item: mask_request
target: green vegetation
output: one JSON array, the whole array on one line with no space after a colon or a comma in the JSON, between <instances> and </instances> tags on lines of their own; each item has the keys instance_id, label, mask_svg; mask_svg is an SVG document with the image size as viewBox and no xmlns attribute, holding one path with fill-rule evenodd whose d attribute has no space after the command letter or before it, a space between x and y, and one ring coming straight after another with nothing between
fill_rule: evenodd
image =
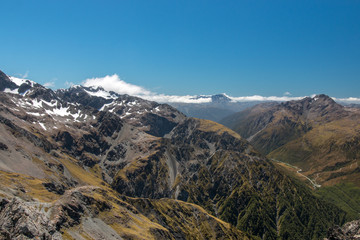
<instances>
[{"instance_id":1,"label":"green vegetation","mask_svg":"<svg viewBox=\"0 0 360 240\"><path fill-rule=\"evenodd\" d=\"M347 221L355 220L360 218L360 188L351 183L341 183L333 186L328 186L319 188L315 193L319 198L332 203L337 206L343 210L347 213L346 220Z\"/></svg>"},{"instance_id":2,"label":"green vegetation","mask_svg":"<svg viewBox=\"0 0 360 240\"><path fill-rule=\"evenodd\" d=\"M173 236L177 236L178 238L191 239L254 239L250 235L241 231L230 224L219 219L211 215L201 207L197 205L177 200L169 199L162 199L156 200L137 198L132 198L126 197L126 201L132 204L141 212L152 221L160 224L170 231Z\"/></svg>"},{"instance_id":3,"label":"green vegetation","mask_svg":"<svg viewBox=\"0 0 360 240\"><path fill-rule=\"evenodd\" d=\"M309 187L302 182L287 176L270 167L267 162L256 162L230 151L223 154L218 153L213 156L210 166L202 166L199 170L199 176L195 180L191 180L182 188L189 193L189 201L204 207L208 211L217 215L220 219L230 223L245 232L266 239L319 239L325 236L328 228L333 225L344 223L346 213L342 211L331 203L319 199L314 195ZM247 165L249 172L244 169Z\"/></svg>"}]
</instances>

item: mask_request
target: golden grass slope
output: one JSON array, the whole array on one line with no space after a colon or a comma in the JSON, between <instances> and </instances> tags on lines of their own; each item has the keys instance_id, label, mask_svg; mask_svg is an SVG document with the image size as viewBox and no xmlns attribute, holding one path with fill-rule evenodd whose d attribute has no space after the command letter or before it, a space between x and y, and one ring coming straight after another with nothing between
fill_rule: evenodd
<instances>
[{"instance_id":1,"label":"golden grass slope","mask_svg":"<svg viewBox=\"0 0 360 240\"><path fill-rule=\"evenodd\" d=\"M360 128L359 120L352 118L344 118L339 120L316 126L311 130L302 136L276 149L267 156L281 161L288 162L301 168L304 170L304 174L316 179L317 182L324 185L333 185L342 182L352 182L360 187Z\"/></svg>"}]
</instances>

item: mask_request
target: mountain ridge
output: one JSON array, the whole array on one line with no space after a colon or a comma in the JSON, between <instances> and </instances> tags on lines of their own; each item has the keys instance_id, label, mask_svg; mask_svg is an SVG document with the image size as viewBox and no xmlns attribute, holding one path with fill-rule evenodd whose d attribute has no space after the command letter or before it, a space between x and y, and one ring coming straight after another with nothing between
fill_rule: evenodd
<instances>
[{"instance_id":1,"label":"mountain ridge","mask_svg":"<svg viewBox=\"0 0 360 240\"><path fill-rule=\"evenodd\" d=\"M188 118L172 107L124 95L109 103L88 94L89 100L100 101L100 110L88 105L81 104L75 92L69 101L64 99L61 94L34 84L25 94L0 92L1 136L0 164L2 179L0 195L2 199L0 214L18 218L27 217L22 221L11 225L11 218L1 218L0 223L2 236L13 238L18 237L28 238L41 234L45 238L57 237L61 239L111 237L100 229L108 229L115 239L124 238L184 239L190 236L196 238L210 238L257 239L293 239L316 238L324 236L328 227L345 222L345 212L331 204L319 199L305 186L275 168L271 162L264 158L242 137L222 125L206 120ZM20 214L27 211L34 212L33 216L57 221L55 230L49 226L30 227L40 220ZM19 214L9 211L15 206L21 210ZM209 221L197 221L199 217ZM16 233L12 229L23 229ZM15 202L18 197L23 203ZM163 131L164 121L167 126Z\"/></svg>"}]
</instances>

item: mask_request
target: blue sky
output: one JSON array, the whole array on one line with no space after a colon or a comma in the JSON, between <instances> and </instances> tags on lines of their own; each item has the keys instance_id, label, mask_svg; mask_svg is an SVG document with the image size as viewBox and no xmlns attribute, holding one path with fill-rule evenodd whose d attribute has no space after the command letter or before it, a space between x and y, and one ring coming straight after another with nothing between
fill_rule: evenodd
<instances>
[{"instance_id":1,"label":"blue sky","mask_svg":"<svg viewBox=\"0 0 360 240\"><path fill-rule=\"evenodd\" d=\"M294 96L303 96L315 93L324 93L334 97L360 97L360 1L305 0L263 1L259 0L235 1L173 1L169 0L159 1L109 1L23 0L2 0L1 5L0 26L1 31L0 44L0 69L9 75L23 76L43 84L53 82L53 88L64 88L66 82L78 84L90 78L116 74L124 81L156 93L183 95L226 93L232 96L260 95L265 96L281 96L288 91Z\"/></svg>"}]
</instances>

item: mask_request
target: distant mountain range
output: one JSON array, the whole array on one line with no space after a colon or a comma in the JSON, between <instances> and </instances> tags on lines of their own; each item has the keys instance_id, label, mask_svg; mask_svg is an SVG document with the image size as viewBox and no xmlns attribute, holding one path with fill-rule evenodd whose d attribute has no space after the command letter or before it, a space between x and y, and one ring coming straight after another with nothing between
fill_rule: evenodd
<instances>
[{"instance_id":1,"label":"distant mountain range","mask_svg":"<svg viewBox=\"0 0 360 240\"><path fill-rule=\"evenodd\" d=\"M214 95L202 95L192 98L195 99L201 99L207 101L196 103L183 103L171 102L167 104L169 104L185 114L190 117L194 117L204 119L220 122L225 118L231 115L261 103L273 103L286 102L286 96L284 99L280 98L264 98L263 100L254 98L253 101L249 98L243 100L239 100L236 98L231 97L225 94L218 94ZM339 98L338 103L344 106L360 108L360 104L349 103L340 99ZM303 98L294 98L297 100L301 100Z\"/></svg>"},{"instance_id":2,"label":"distant mountain range","mask_svg":"<svg viewBox=\"0 0 360 240\"><path fill-rule=\"evenodd\" d=\"M246 102L237 102L233 101L225 94L216 94L218 95L203 96L199 96L195 99L205 99L208 101L204 103L168 103L188 116L193 117L210 120L218 122L227 116L232 114L243 110L247 108L255 105L259 103L258 101Z\"/></svg>"},{"instance_id":3,"label":"distant mountain range","mask_svg":"<svg viewBox=\"0 0 360 240\"><path fill-rule=\"evenodd\" d=\"M12 78L0 72L0 175L0 235L2 239L32 239L37 237L43 239L320 239L326 236L327 229L337 224L342 224L351 217L347 211L319 195L290 172L276 165L263 156L265 150L259 147L261 154L244 138L228 128L212 121L186 117L183 113L166 104L160 104L135 97L108 92L101 88L77 86L65 89L54 91L31 81ZM332 120L325 115L328 110L342 117L342 107L322 108L319 104L320 118L310 110L311 119ZM213 99L224 104L229 103L224 96L218 96Z\"/></svg>"},{"instance_id":4,"label":"distant mountain range","mask_svg":"<svg viewBox=\"0 0 360 240\"><path fill-rule=\"evenodd\" d=\"M360 167L357 171L357 162L360 157L360 147L358 139L360 136L360 110L357 108L345 107L336 103L336 102L326 95L318 95L312 98L308 97L301 100L281 103L271 103L261 104L230 116L221 122L231 128L247 139L257 149L263 154L275 159L291 163L302 168L310 176L316 177L320 183L326 183L340 177L343 179L346 175L351 174L360 173ZM353 182L360 185L360 182Z\"/></svg>"}]
</instances>

